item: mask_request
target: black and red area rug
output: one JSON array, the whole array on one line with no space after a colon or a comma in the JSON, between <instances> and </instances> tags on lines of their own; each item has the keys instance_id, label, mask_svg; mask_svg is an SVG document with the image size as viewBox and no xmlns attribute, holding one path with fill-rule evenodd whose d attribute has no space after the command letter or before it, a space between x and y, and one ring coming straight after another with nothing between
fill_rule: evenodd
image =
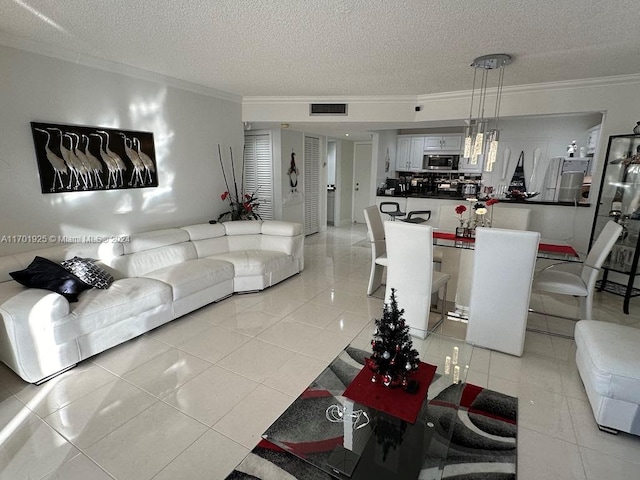
<instances>
[{"instance_id":1,"label":"black and red area rug","mask_svg":"<svg viewBox=\"0 0 640 480\"><path fill-rule=\"evenodd\" d=\"M434 426L430 435L428 449L434 456L427 455L416 478L440 478L454 480L515 480L516 474L517 398L469 384L450 385L437 376L430 387L427 418ZM322 411L336 399L333 395L324 395L319 393L333 391L339 395L358 373L364 359L360 350L350 349L342 355L287 409L292 414L283 427L292 432L291 440L308 440L309 431L305 431L305 412ZM334 477L263 439L225 480L330 480ZM336 441L342 444L343 425L327 422L327 428L316 434L315 441L304 445L310 446L309 455L322 455L332 450ZM280 420L268 429L267 434L275 434ZM461 408L453 408L461 397Z\"/></svg>"}]
</instances>

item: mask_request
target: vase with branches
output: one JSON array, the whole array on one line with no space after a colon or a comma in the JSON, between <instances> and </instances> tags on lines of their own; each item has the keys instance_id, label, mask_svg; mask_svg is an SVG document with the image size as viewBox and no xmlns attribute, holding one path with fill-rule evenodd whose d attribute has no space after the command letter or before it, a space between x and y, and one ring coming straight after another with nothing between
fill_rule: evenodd
<instances>
[{"instance_id":1,"label":"vase with branches","mask_svg":"<svg viewBox=\"0 0 640 480\"><path fill-rule=\"evenodd\" d=\"M229 148L230 152L231 170L233 185L233 192L229 185L226 174L220 145L218 144L219 159L225 183L226 189L220 196L221 200L229 202L229 210L220 214L218 218L220 222L227 220L260 220L261 218L258 212L259 202L257 195L258 189L250 193L244 191L244 155L243 153L242 174L240 188L238 188L233 160L233 153L231 147Z\"/></svg>"}]
</instances>

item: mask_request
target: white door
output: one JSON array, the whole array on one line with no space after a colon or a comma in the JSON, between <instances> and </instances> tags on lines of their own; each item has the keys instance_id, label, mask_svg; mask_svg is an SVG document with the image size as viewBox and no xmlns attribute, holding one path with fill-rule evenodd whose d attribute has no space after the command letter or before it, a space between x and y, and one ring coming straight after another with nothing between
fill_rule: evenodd
<instances>
[{"instance_id":1,"label":"white door","mask_svg":"<svg viewBox=\"0 0 640 480\"><path fill-rule=\"evenodd\" d=\"M313 137L305 136L304 141L304 192L305 200L304 219L305 235L310 235L319 231L319 198L320 148L319 138Z\"/></svg>"},{"instance_id":2,"label":"white door","mask_svg":"<svg viewBox=\"0 0 640 480\"><path fill-rule=\"evenodd\" d=\"M365 223L364 214L364 209L373 203L371 197L372 181L371 177L372 167L372 144L368 143L356 143L354 146L354 175L353 198L354 211L353 214L354 222L359 223Z\"/></svg>"}]
</instances>

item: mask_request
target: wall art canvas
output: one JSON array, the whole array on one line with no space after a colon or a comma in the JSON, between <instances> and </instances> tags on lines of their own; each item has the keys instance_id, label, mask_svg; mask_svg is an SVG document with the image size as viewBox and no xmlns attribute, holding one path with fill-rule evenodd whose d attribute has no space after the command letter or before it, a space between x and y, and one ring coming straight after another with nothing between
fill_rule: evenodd
<instances>
[{"instance_id":1,"label":"wall art canvas","mask_svg":"<svg viewBox=\"0 0 640 480\"><path fill-rule=\"evenodd\" d=\"M158 187L158 180L153 133L85 126L31 122L32 131L41 184L42 193L50 193Z\"/></svg>"}]
</instances>

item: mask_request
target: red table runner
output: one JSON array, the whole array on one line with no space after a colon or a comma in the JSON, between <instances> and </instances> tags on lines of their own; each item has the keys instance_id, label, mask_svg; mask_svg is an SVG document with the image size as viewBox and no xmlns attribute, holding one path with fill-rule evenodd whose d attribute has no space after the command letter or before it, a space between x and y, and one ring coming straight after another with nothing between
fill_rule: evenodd
<instances>
[{"instance_id":1,"label":"red table runner","mask_svg":"<svg viewBox=\"0 0 640 480\"><path fill-rule=\"evenodd\" d=\"M415 423L417 416L426 397L427 391L436 371L436 366L420 362L417 370L407 379L417 381L419 385L418 392L411 394L400 388L390 388L383 385L380 380L374 383L370 381L374 373L365 365L342 395L362 405L374 408L411 423Z\"/></svg>"},{"instance_id":2,"label":"red table runner","mask_svg":"<svg viewBox=\"0 0 640 480\"><path fill-rule=\"evenodd\" d=\"M574 248L569 245L561 244L540 243L538 247L538 251L542 252L559 253L579 257ZM474 238L464 237L456 237L454 233L439 231L433 231L433 237L437 239L448 240L452 240L470 243L476 242Z\"/></svg>"}]
</instances>

